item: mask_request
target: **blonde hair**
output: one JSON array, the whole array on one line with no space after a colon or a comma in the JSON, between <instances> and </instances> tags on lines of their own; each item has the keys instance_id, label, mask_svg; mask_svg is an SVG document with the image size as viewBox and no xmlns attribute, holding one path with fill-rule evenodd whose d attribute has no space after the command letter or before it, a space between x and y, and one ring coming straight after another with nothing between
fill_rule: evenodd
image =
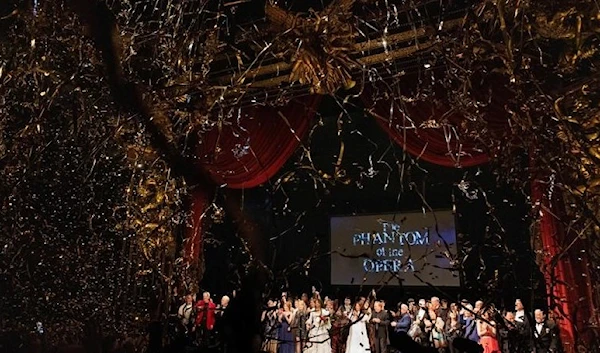
<instances>
[{"instance_id":1,"label":"blonde hair","mask_svg":"<svg viewBox=\"0 0 600 353\"><path fill-rule=\"evenodd\" d=\"M302 308L302 310L306 310L306 304L303 300L299 299L296 302L296 308L299 309L300 309L301 306Z\"/></svg>"}]
</instances>

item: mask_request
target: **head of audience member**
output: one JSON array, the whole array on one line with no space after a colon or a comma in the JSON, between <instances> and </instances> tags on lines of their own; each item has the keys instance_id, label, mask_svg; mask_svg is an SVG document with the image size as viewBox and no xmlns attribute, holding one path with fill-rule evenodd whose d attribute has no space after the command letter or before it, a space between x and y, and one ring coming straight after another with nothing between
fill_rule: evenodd
<instances>
[{"instance_id":1,"label":"head of audience member","mask_svg":"<svg viewBox=\"0 0 600 353\"><path fill-rule=\"evenodd\" d=\"M211 296L209 292L204 292L203 295L203 300L205 303L209 303L211 298Z\"/></svg>"},{"instance_id":2,"label":"head of audience member","mask_svg":"<svg viewBox=\"0 0 600 353\"><path fill-rule=\"evenodd\" d=\"M286 312L291 312L292 310L292 301L290 300L286 300L283 305L283 311Z\"/></svg>"},{"instance_id":3,"label":"head of audience member","mask_svg":"<svg viewBox=\"0 0 600 353\"><path fill-rule=\"evenodd\" d=\"M536 309L534 312L534 318L537 324L538 323L542 323L544 322L546 317L545 316L544 312L540 309Z\"/></svg>"},{"instance_id":4,"label":"head of audience member","mask_svg":"<svg viewBox=\"0 0 600 353\"><path fill-rule=\"evenodd\" d=\"M312 302L311 300L311 305L314 309L316 311L320 311L322 309L323 305L323 304L319 298L313 298Z\"/></svg>"},{"instance_id":5,"label":"head of audience member","mask_svg":"<svg viewBox=\"0 0 600 353\"><path fill-rule=\"evenodd\" d=\"M464 309L463 314L464 318L472 318L473 316L473 311L474 309L472 305L470 304L466 304L465 306L464 304L465 311Z\"/></svg>"},{"instance_id":6,"label":"head of audience member","mask_svg":"<svg viewBox=\"0 0 600 353\"><path fill-rule=\"evenodd\" d=\"M515 309L517 312L520 311L524 310L524 306L521 300L522 299L516 299L515 304Z\"/></svg>"},{"instance_id":7,"label":"head of audience member","mask_svg":"<svg viewBox=\"0 0 600 353\"><path fill-rule=\"evenodd\" d=\"M304 313L306 310L307 309L306 304L304 301L299 299L296 303L296 308L299 312Z\"/></svg>"},{"instance_id":8,"label":"head of audience member","mask_svg":"<svg viewBox=\"0 0 600 353\"><path fill-rule=\"evenodd\" d=\"M309 304L309 298L307 293L303 293L301 296L301 300L307 305Z\"/></svg>"},{"instance_id":9,"label":"head of audience member","mask_svg":"<svg viewBox=\"0 0 600 353\"><path fill-rule=\"evenodd\" d=\"M487 321L491 320L492 316L492 310L488 309L484 309L486 310L480 310L480 312L478 313L481 317L483 319Z\"/></svg>"},{"instance_id":10,"label":"head of audience member","mask_svg":"<svg viewBox=\"0 0 600 353\"><path fill-rule=\"evenodd\" d=\"M450 305L450 309L448 309L452 312L454 312L458 313L459 311L458 305L455 303L451 303Z\"/></svg>"},{"instance_id":11,"label":"head of audience member","mask_svg":"<svg viewBox=\"0 0 600 353\"><path fill-rule=\"evenodd\" d=\"M221 302L220 303L222 308L226 308L228 305L230 301L230 298L226 295L225 295L221 298Z\"/></svg>"},{"instance_id":12,"label":"head of audience member","mask_svg":"<svg viewBox=\"0 0 600 353\"><path fill-rule=\"evenodd\" d=\"M479 314L480 313L482 309L484 304L483 301L479 300L478 301L477 300L473 309L474 312Z\"/></svg>"},{"instance_id":13,"label":"head of audience member","mask_svg":"<svg viewBox=\"0 0 600 353\"><path fill-rule=\"evenodd\" d=\"M448 300L446 299L442 299L441 302L441 308L446 309L448 309Z\"/></svg>"},{"instance_id":14,"label":"head of audience member","mask_svg":"<svg viewBox=\"0 0 600 353\"><path fill-rule=\"evenodd\" d=\"M400 307L400 313L401 315L405 315L409 313L409 309L408 305L405 304L401 304Z\"/></svg>"},{"instance_id":15,"label":"head of audience member","mask_svg":"<svg viewBox=\"0 0 600 353\"><path fill-rule=\"evenodd\" d=\"M458 318L458 313L456 311L452 310L451 309L448 313L448 318L452 321L456 321Z\"/></svg>"},{"instance_id":16,"label":"head of audience member","mask_svg":"<svg viewBox=\"0 0 600 353\"><path fill-rule=\"evenodd\" d=\"M509 311L508 310L505 314L505 319L506 321L511 323L515 323L515 314L513 312Z\"/></svg>"},{"instance_id":17,"label":"head of audience member","mask_svg":"<svg viewBox=\"0 0 600 353\"><path fill-rule=\"evenodd\" d=\"M363 309L367 310L368 309L369 309L371 304L370 300L366 299L368 300L365 300L363 307Z\"/></svg>"},{"instance_id":18,"label":"head of audience member","mask_svg":"<svg viewBox=\"0 0 600 353\"><path fill-rule=\"evenodd\" d=\"M193 304L193 298L192 294L187 294L185 297L185 303L189 305L189 304Z\"/></svg>"},{"instance_id":19,"label":"head of audience member","mask_svg":"<svg viewBox=\"0 0 600 353\"><path fill-rule=\"evenodd\" d=\"M335 312L335 302L333 300L329 299L325 302L325 309L330 312Z\"/></svg>"},{"instance_id":20,"label":"head of audience member","mask_svg":"<svg viewBox=\"0 0 600 353\"><path fill-rule=\"evenodd\" d=\"M426 300L424 299L420 299L419 302L419 307L423 309L426 309Z\"/></svg>"},{"instance_id":21,"label":"head of audience member","mask_svg":"<svg viewBox=\"0 0 600 353\"><path fill-rule=\"evenodd\" d=\"M361 312L363 309L364 303L360 302L362 301L357 301L354 306L353 311L359 313L357 312Z\"/></svg>"},{"instance_id":22,"label":"head of audience member","mask_svg":"<svg viewBox=\"0 0 600 353\"><path fill-rule=\"evenodd\" d=\"M383 309L383 303L380 301L375 301L374 304L374 311L378 313L382 311Z\"/></svg>"},{"instance_id":23,"label":"head of audience member","mask_svg":"<svg viewBox=\"0 0 600 353\"><path fill-rule=\"evenodd\" d=\"M274 299L269 299L267 302L267 307L269 308L273 308L277 306L277 301L273 300Z\"/></svg>"},{"instance_id":24,"label":"head of audience member","mask_svg":"<svg viewBox=\"0 0 600 353\"><path fill-rule=\"evenodd\" d=\"M441 307L440 299L437 297L432 297L431 300L431 308L432 310L436 310Z\"/></svg>"},{"instance_id":25,"label":"head of audience member","mask_svg":"<svg viewBox=\"0 0 600 353\"><path fill-rule=\"evenodd\" d=\"M351 307L352 303L352 301L350 297L345 297L344 302L344 306L347 307Z\"/></svg>"}]
</instances>

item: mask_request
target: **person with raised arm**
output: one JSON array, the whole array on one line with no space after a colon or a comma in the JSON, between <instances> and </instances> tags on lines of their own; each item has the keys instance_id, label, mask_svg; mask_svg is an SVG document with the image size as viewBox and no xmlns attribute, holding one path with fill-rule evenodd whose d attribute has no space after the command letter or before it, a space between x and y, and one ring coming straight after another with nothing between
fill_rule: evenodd
<instances>
[{"instance_id":1,"label":"person with raised arm","mask_svg":"<svg viewBox=\"0 0 600 353\"><path fill-rule=\"evenodd\" d=\"M311 300L313 308L305 324L308 330L307 348L303 353L331 353L331 342L329 334L331 327L330 313L322 307L322 303L319 297L316 297Z\"/></svg>"},{"instance_id":2,"label":"person with raised arm","mask_svg":"<svg viewBox=\"0 0 600 353\"><path fill-rule=\"evenodd\" d=\"M367 324L370 319L370 310L363 308L366 303L364 303L359 300L355 303L354 308L349 316L350 326L348 338L346 344L346 353L368 353L371 351L367 328Z\"/></svg>"}]
</instances>

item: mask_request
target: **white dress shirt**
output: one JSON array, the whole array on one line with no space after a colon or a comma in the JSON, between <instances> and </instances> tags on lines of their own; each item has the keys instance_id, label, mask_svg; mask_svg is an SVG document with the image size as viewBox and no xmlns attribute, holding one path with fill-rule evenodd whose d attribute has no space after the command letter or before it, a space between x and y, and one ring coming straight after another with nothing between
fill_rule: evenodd
<instances>
[{"instance_id":1,"label":"white dress shirt","mask_svg":"<svg viewBox=\"0 0 600 353\"><path fill-rule=\"evenodd\" d=\"M515 313L515 320L519 322L523 323L525 319L525 312L524 310L520 310Z\"/></svg>"},{"instance_id":2,"label":"white dress shirt","mask_svg":"<svg viewBox=\"0 0 600 353\"><path fill-rule=\"evenodd\" d=\"M537 323L536 321L536 331L537 335L535 336L540 336L542 333L543 328L544 324L545 323Z\"/></svg>"}]
</instances>

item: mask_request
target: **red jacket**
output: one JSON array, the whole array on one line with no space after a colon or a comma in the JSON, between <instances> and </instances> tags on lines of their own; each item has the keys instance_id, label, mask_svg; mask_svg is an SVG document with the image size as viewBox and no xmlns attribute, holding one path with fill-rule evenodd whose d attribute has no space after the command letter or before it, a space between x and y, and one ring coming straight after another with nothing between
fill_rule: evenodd
<instances>
[{"instance_id":1,"label":"red jacket","mask_svg":"<svg viewBox=\"0 0 600 353\"><path fill-rule=\"evenodd\" d=\"M201 328L205 328L209 330L213 330L215 323L215 319L216 305L212 302L206 303L201 299L196 305L197 316L195 322L195 326L201 326L203 322L205 313L206 315L206 326Z\"/></svg>"}]
</instances>

